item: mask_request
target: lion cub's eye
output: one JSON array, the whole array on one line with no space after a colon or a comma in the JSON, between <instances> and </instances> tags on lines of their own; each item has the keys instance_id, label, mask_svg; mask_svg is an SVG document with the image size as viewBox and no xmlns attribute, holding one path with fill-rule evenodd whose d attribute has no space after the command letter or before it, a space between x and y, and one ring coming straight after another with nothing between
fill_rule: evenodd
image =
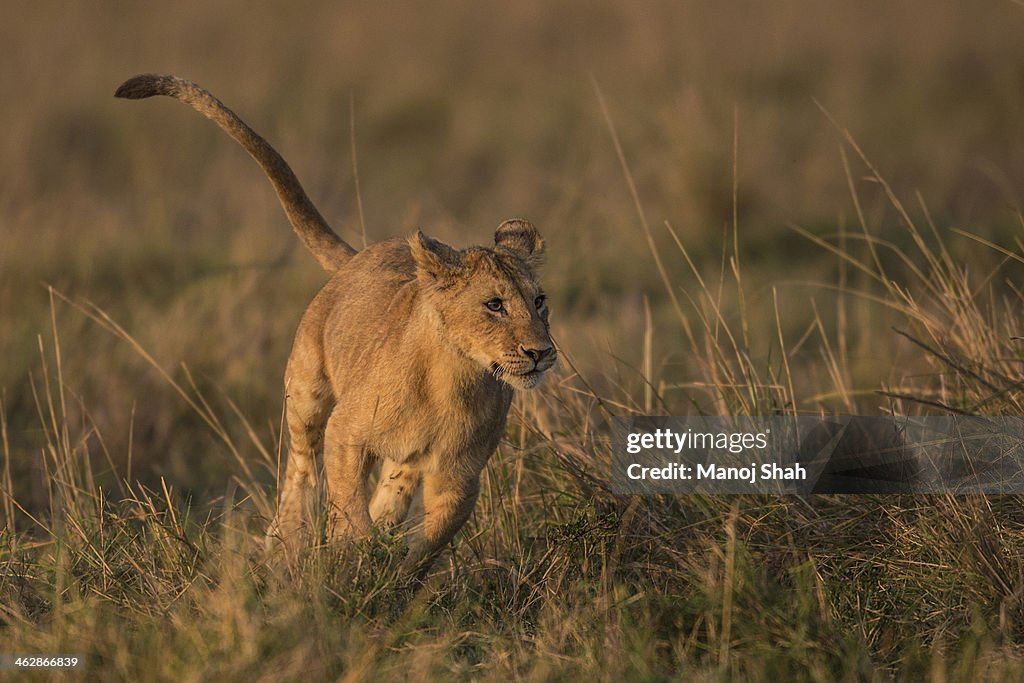
<instances>
[{"instance_id":1,"label":"lion cub's eye","mask_svg":"<svg viewBox=\"0 0 1024 683\"><path fill-rule=\"evenodd\" d=\"M538 295L535 300L535 307L539 310L545 305L546 301L546 295Z\"/></svg>"},{"instance_id":2,"label":"lion cub's eye","mask_svg":"<svg viewBox=\"0 0 1024 683\"><path fill-rule=\"evenodd\" d=\"M503 301L499 298L495 298L486 302L485 301L485 306L491 311L496 312L501 312L504 308Z\"/></svg>"}]
</instances>

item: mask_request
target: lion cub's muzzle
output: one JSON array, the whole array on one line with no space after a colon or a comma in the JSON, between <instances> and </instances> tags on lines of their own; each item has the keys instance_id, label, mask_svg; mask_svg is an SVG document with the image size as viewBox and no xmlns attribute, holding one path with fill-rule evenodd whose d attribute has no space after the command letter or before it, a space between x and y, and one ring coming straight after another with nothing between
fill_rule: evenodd
<instances>
[{"instance_id":1,"label":"lion cub's muzzle","mask_svg":"<svg viewBox=\"0 0 1024 683\"><path fill-rule=\"evenodd\" d=\"M540 348L528 348L521 346L519 351L533 362L533 367L527 372L543 372L550 368L555 362L557 355L554 346L549 344Z\"/></svg>"},{"instance_id":2,"label":"lion cub's muzzle","mask_svg":"<svg viewBox=\"0 0 1024 683\"><path fill-rule=\"evenodd\" d=\"M502 362L492 362L490 368L495 377L507 383L516 388L529 390L538 386L549 369L556 363L557 352L549 342L545 341L529 346L520 345L516 353L507 355Z\"/></svg>"}]
</instances>

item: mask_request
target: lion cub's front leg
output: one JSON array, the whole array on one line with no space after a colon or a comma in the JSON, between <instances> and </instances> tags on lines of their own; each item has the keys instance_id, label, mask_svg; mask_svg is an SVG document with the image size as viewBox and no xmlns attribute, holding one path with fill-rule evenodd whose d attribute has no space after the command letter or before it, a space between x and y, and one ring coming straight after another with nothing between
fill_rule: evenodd
<instances>
[{"instance_id":1,"label":"lion cub's front leg","mask_svg":"<svg viewBox=\"0 0 1024 683\"><path fill-rule=\"evenodd\" d=\"M324 455L324 467L329 505L328 538L337 541L345 541L369 535L373 524L369 515L366 485L370 469L370 456L363 447L348 440L343 419L335 412L329 420L325 432Z\"/></svg>"},{"instance_id":2,"label":"lion cub's front leg","mask_svg":"<svg viewBox=\"0 0 1024 683\"><path fill-rule=\"evenodd\" d=\"M423 474L423 518L414 531L407 554L402 564L402 572L412 574L421 574L427 570L432 559L454 536L472 513L479 493L479 473L459 476L444 472Z\"/></svg>"},{"instance_id":3,"label":"lion cub's front leg","mask_svg":"<svg viewBox=\"0 0 1024 683\"><path fill-rule=\"evenodd\" d=\"M374 524L382 528L394 528L406 520L412 500L420 483L421 474L407 464L400 464L384 457L381 467L379 480L369 505L369 512Z\"/></svg>"}]
</instances>

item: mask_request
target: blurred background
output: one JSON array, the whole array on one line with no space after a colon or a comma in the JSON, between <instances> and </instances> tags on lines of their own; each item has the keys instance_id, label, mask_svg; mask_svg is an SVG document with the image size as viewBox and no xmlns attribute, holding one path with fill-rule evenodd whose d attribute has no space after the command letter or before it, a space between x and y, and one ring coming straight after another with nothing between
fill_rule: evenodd
<instances>
[{"instance_id":1,"label":"blurred background","mask_svg":"<svg viewBox=\"0 0 1024 683\"><path fill-rule=\"evenodd\" d=\"M1024 8L1013 2L641 2L292 3L277 5L231 1L219 3L5 3L0 12L0 165L0 388L13 476L35 485L46 386L53 386L55 330L67 400L92 453L106 453L120 477L134 452L133 476L150 480L162 475L188 490L218 489L233 466L199 418L133 348L57 297L52 308L47 284L74 302L92 302L112 316L170 375L185 383L184 362L199 388L223 407L233 402L265 443L276 443L284 363L300 314L326 277L298 244L259 168L214 126L172 100L115 101L116 85L137 72L170 72L199 82L233 108L287 158L328 221L352 244L376 240L421 230L460 246L487 242L500 221L517 215L534 221L548 240L547 284L556 337L591 386L634 392L655 375L669 411L715 410L702 391L668 289L689 316L698 282L665 224L672 226L710 291L741 262L746 299L722 288L721 316L745 330L752 364L777 362L780 336L788 344L796 393L827 409L830 377L817 343L802 345L817 310L825 335L841 334L847 384L869 395L857 410L877 410L871 390L917 373L920 351L890 330L885 307L851 295L840 307L833 287L870 293L873 283L795 227L833 243L863 228L903 249L912 243L892 202L840 133L847 130L915 218L932 222L954 259L982 278L1006 258L953 230L972 233L1012 251L1021 234L1020 199L1024 170ZM597 92L604 98L671 288L659 276ZM995 281L1008 292L1020 270L1010 262ZM909 265L893 256L888 273L897 280Z\"/></svg>"}]
</instances>

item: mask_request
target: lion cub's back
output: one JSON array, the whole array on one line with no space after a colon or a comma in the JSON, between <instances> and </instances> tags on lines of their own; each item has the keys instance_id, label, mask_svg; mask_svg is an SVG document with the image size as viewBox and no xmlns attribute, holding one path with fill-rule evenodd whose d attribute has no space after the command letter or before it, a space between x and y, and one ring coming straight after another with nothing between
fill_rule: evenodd
<instances>
[{"instance_id":1,"label":"lion cub's back","mask_svg":"<svg viewBox=\"0 0 1024 683\"><path fill-rule=\"evenodd\" d=\"M401 238L394 238L368 247L356 255L337 272L313 304L323 307L323 341L329 375L338 382L363 381L362 375L372 372L379 359L398 352L403 333L408 323L418 292L414 264L408 242Z\"/></svg>"}]
</instances>

